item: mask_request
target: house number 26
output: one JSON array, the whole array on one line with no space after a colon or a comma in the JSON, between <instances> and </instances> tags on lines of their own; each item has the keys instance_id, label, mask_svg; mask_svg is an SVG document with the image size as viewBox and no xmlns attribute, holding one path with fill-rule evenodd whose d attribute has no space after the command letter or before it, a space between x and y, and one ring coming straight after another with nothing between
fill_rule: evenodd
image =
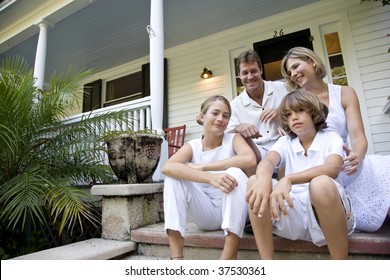
<instances>
[{"instance_id":1,"label":"house number 26","mask_svg":"<svg viewBox=\"0 0 390 280\"><path fill-rule=\"evenodd\" d=\"M278 33L278 31L274 31L274 37L273 35L274 38L280 36L284 35L283 29L280 29Z\"/></svg>"}]
</instances>

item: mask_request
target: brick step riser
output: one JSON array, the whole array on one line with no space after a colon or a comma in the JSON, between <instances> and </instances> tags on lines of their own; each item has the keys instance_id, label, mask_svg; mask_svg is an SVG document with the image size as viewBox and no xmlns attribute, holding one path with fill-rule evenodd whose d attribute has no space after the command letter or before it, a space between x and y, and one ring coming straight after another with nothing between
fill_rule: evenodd
<instances>
[{"instance_id":1,"label":"brick step riser","mask_svg":"<svg viewBox=\"0 0 390 280\"><path fill-rule=\"evenodd\" d=\"M138 246L137 253L129 257L129 259L141 257L144 259L169 259L170 255L169 246L162 244L147 244L139 243ZM186 259L201 260L218 260L223 249L198 247L185 247L184 254ZM276 259L281 260L329 260L330 258L329 254L325 253L299 252L290 252L276 251L275 254ZM238 255L238 260L258 260L259 256L257 250L250 250L240 249ZM383 260L385 256L381 255L355 254L350 254L349 259L366 260Z\"/></svg>"}]
</instances>

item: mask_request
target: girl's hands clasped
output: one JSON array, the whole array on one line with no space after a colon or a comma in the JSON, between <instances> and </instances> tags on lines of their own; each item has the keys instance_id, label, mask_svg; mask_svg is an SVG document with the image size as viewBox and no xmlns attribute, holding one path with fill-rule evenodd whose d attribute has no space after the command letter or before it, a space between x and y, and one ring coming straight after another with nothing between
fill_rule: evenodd
<instances>
[{"instance_id":1,"label":"girl's hands clasped","mask_svg":"<svg viewBox=\"0 0 390 280\"><path fill-rule=\"evenodd\" d=\"M238 185L238 184L235 178L229 174L221 172L222 173L210 173L210 185L211 185L219 189L225 193L229 193L235 189Z\"/></svg>"}]
</instances>

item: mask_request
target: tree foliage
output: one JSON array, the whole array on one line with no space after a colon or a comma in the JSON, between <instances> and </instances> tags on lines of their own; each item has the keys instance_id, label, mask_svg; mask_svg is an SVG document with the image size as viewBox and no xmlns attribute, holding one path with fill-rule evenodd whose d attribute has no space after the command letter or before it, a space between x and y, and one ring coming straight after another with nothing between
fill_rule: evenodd
<instances>
[{"instance_id":1,"label":"tree foliage","mask_svg":"<svg viewBox=\"0 0 390 280\"><path fill-rule=\"evenodd\" d=\"M71 67L64 73L52 75L48 89L40 90L34 85L35 81L32 71L23 59L19 57L12 57L2 61L0 72L0 222L7 228L24 228L29 220L42 223L49 222L44 218L49 216L53 222L59 225L59 234L65 229L72 230L76 225L83 229L82 221L86 219L95 224L98 220L88 203L91 199L90 195L76 185L80 182L112 182L114 177L112 170L101 161L100 153L104 150L100 136L102 132L107 130L105 124L107 120L123 121L119 113L110 113L93 117L84 117L81 122L68 124L62 120L68 118L67 113L78 101L82 89L80 81L91 72Z\"/></svg>"}]
</instances>

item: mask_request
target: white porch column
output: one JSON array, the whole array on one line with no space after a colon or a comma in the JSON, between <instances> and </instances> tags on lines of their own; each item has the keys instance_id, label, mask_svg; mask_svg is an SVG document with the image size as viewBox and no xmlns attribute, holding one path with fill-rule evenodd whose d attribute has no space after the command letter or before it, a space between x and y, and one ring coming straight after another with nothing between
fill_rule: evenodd
<instances>
[{"instance_id":1,"label":"white porch column","mask_svg":"<svg viewBox=\"0 0 390 280\"><path fill-rule=\"evenodd\" d=\"M151 0L151 6L150 25L148 29L150 41L150 80L152 121L152 129L157 130L158 134L162 134L163 110L164 80L164 39L163 6L163 0Z\"/></svg>"},{"instance_id":2,"label":"white porch column","mask_svg":"<svg viewBox=\"0 0 390 280\"><path fill-rule=\"evenodd\" d=\"M35 60L34 71L34 76L36 79L35 84L38 88L42 89L44 84L45 66L46 61L47 43L47 30L49 26L49 24L45 21L43 21L39 23L39 25L40 31L38 40Z\"/></svg>"},{"instance_id":3,"label":"white porch column","mask_svg":"<svg viewBox=\"0 0 390 280\"><path fill-rule=\"evenodd\" d=\"M151 4L150 25L146 27L149 34L150 44L150 84L152 129L156 130L159 135L163 135L163 130L162 126L163 122L164 87L164 33L163 10L163 0L151 0ZM168 159L168 142L164 139L162 143L160 160L157 168L153 176L153 181L160 181L164 179L164 175L160 172L162 167Z\"/></svg>"}]
</instances>

